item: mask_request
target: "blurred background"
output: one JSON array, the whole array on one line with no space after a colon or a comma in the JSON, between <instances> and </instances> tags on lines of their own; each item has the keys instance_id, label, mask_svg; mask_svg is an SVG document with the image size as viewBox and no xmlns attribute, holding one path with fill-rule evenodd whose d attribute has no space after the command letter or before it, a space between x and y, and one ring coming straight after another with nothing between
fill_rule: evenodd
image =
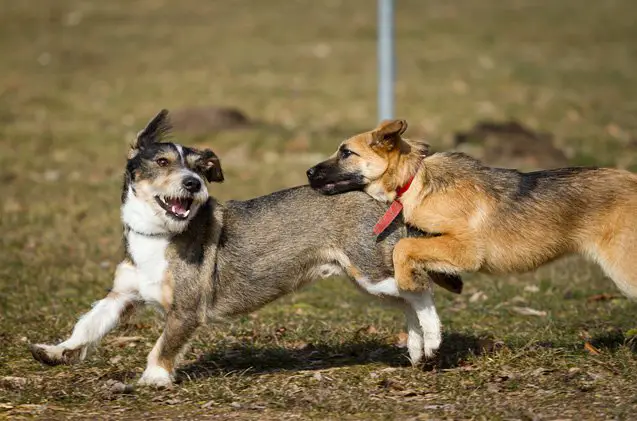
<instances>
[{"instance_id":1,"label":"blurred background","mask_svg":"<svg viewBox=\"0 0 637 421\"><path fill-rule=\"evenodd\" d=\"M0 373L4 375L51 376L24 353L27 341L53 341L67 335L78 315L108 287L120 254L119 193L127 148L137 131L161 108L172 110L176 142L211 148L220 156L227 182L209 188L221 200L246 198L305 183L305 170L332 152L342 139L377 124L377 2L360 0L180 0L93 1L83 0L18 1L0 0L0 306L0 339ZM637 7L634 1L528 0L437 1L395 0L396 96L395 116L409 120L408 136L427 138L435 150L458 148L483 159L489 164L527 169L574 165L606 165L637 170ZM195 361L213 346L220 349L212 360L229 360L227 366L204 365L204 369L230 378L226 389L214 388L219 379L198 382L176 393L187 408L200 408L200 401L213 393L220 409L243 399L232 391L237 387L264 400L262 408L297 412L306 407L323 414L380 412L389 408L368 397L377 388L384 399L401 388L377 384L384 376L349 369L331 376L332 388L320 393L284 375L267 379L279 388L258 389L263 375L231 376L234 370L261 365L307 370L307 354L276 353L312 341L328 347L325 355L349 355L347 363L362 362L375 371L374 361L404 363L403 350L394 350L402 327L401 315L371 303L338 279L319 284L245 319L203 333L187 359ZM465 293L458 297L441 293L437 298L449 344L437 369L452 369L466 362L457 349L476 349L479 337L486 334L514 348L537 342L554 344L528 359L529 367L544 364L559 372L589 354L582 352L582 338L597 338L613 350L604 364L622 364L612 382L582 376L582 401L621 413L636 403L627 397L637 382L630 378L635 366L628 332L634 325L635 306L614 296L617 292L596 267L569 258L532 274L501 278L468 277ZM98 376L131 381L142 367L145 353L160 330L151 322L138 348L106 344L99 357L72 371L60 368L55 386L0 387L11 412L48 401L78 409L100 398ZM544 398L531 388L518 389L517 403L503 407L485 382L511 362L500 354L466 360L484 373L465 384L466 377L431 377L406 370L393 374L404 390L436 389L435 400L452 406L430 408L433 413L477 416L541 402ZM397 411L417 411L428 398L415 392L418 399L393 401ZM576 397L557 404L556 414L579 410ZM296 401L294 386L314 400ZM481 392L482 407L466 397ZM443 394L440 387L473 392ZM541 378L564 386L558 375ZM518 312L514 308L534 308L538 314ZM84 383L89 391L79 392L75 385ZM223 354L238 347L240 356ZM125 410L132 401L117 401Z\"/></svg>"}]
</instances>

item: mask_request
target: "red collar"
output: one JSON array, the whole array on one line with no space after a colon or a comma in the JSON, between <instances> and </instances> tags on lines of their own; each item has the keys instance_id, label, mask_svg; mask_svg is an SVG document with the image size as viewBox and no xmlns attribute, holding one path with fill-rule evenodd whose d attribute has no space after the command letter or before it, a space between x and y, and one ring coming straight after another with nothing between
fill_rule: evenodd
<instances>
[{"instance_id":1,"label":"red collar","mask_svg":"<svg viewBox=\"0 0 637 421\"><path fill-rule=\"evenodd\" d=\"M398 200L410 187L414 179L413 175L404 185L399 187L396 191L396 196L389 208L373 228L373 234L378 235L385 231L389 225L393 222L403 209L403 205Z\"/></svg>"},{"instance_id":2,"label":"red collar","mask_svg":"<svg viewBox=\"0 0 637 421\"><path fill-rule=\"evenodd\" d=\"M416 176L413 176L409 178L409 180L404 185L399 187L396 191L396 196L394 200L396 201L398 199L409 189L415 177Z\"/></svg>"}]
</instances>

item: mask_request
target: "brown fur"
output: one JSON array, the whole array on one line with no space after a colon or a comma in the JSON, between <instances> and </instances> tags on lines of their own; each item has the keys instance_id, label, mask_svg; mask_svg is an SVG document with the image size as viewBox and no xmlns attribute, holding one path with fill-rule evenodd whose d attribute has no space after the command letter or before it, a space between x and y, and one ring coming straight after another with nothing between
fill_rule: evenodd
<instances>
[{"instance_id":1,"label":"brown fur","mask_svg":"<svg viewBox=\"0 0 637 421\"><path fill-rule=\"evenodd\" d=\"M411 275L416 265L423 265L427 270L452 274L467 272L507 273L527 271L567 254L577 253L599 263L607 274L627 296L637 298L637 263L633 263L637 245L637 175L621 170L606 168L566 168L525 173L514 170L488 167L468 155L450 152L423 156L424 147L401 137L407 126L401 119L382 123L372 131L357 135L343 142L338 151L348 148L352 153L346 158L335 156L307 172L311 182L318 189L338 178L345 185L346 173L353 179L364 179L363 189L378 200L389 202L396 198L396 189L415 176L410 188L401 198L405 222L435 236L400 239L393 252L397 280L401 289L418 290L424 287Z\"/></svg>"}]
</instances>

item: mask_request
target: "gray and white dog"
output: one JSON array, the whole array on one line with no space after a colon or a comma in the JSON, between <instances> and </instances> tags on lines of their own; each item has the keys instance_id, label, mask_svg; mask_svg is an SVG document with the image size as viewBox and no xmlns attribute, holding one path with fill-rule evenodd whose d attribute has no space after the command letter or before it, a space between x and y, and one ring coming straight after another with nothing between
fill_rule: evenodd
<instances>
[{"instance_id":1,"label":"gray and white dog","mask_svg":"<svg viewBox=\"0 0 637 421\"><path fill-rule=\"evenodd\" d=\"M207 321L250 312L314 280L338 274L345 274L367 293L384 297L404 309L408 328L408 350L411 361L416 364L425 356L430 357L441 344L440 327L431 292L407 293L399 291L393 277L392 250L395 243L408 233L402 222L395 222L382 239L372 236L372 227L388 208L364 193L356 192L326 197L305 185L246 201L233 201L223 204L209 196L205 183L224 180L219 160L212 151L194 149L163 140L169 128L168 112L164 109L138 134L128 158L122 195L121 215L124 227L125 258L117 267L112 290L77 322L70 338L57 345L33 344L29 346L35 359L49 365L74 363L84 359L88 349L115 327L121 318L143 304L152 304L165 314L165 328L148 357L147 365L139 384L163 387L171 386L177 361L198 326ZM461 280L450 278L450 284L461 285Z\"/></svg>"}]
</instances>

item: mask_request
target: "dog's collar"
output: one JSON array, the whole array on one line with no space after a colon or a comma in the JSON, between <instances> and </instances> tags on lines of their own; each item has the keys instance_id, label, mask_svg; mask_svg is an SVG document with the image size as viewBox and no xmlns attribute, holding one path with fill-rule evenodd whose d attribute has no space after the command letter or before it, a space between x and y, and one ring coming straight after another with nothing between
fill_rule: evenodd
<instances>
[{"instance_id":1,"label":"dog's collar","mask_svg":"<svg viewBox=\"0 0 637 421\"><path fill-rule=\"evenodd\" d=\"M156 238L163 238L171 236L171 234L169 233L147 233L138 231L134 229L128 225L124 225L127 232L131 232L138 235L147 237Z\"/></svg>"},{"instance_id":2,"label":"dog's collar","mask_svg":"<svg viewBox=\"0 0 637 421\"><path fill-rule=\"evenodd\" d=\"M396 195L394 200L391 204L389 208L386 212L380 219L374 227L372 232L376 235L378 235L385 231L389 225L393 222L403 209L402 203L398 200L410 187L413 181L415 176L411 176L405 184L399 187L396 191Z\"/></svg>"}]
</instances>

